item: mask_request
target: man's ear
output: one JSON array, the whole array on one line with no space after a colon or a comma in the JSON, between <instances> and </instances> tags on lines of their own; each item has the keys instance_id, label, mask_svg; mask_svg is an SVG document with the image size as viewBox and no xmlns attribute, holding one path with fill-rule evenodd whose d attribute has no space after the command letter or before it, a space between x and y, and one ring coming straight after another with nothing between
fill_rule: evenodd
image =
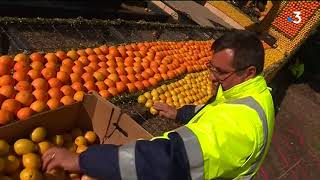
<instances>
[{"instance_id":1,"label":"man's ear","mask_svg":"<svg viewBox=\"0 0 320 180\"><path fill-rule=\"evenodd\" d=\"M248 80L255 77L256 75L257 70L256 67L252 66L251 66L247 68L246 73L245 80Z\"/></svg>"}]
</instances>

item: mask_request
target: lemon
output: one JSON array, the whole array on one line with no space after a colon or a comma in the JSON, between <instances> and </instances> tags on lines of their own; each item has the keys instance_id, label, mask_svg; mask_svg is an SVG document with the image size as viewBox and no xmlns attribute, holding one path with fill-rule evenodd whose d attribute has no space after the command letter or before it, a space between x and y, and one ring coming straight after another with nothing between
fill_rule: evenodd
<instances>
[{"instance_id":1,"label":"lemon","mask_svg":"<svg viewBox=\"0 0 320 180\"><path fill-rule=\"evenodd\" d=\"M22 158L22 162L25 168L35 169L39 169L41 166L41 162L40 158L37 154L31 153L27 153L29 154L24 154Z\"/></svg>"},{"instance_id":2,"label":"lemon","mask_svg":"<svg viewBox=\"0 0 320 180\"><path fill-rule=\"evenodd\" d=\"M87 150L88 147L85 145L79 145L77 148L76 153L80 154L81 153Z\"/></svg>"},{"instance_id":3,"label":"lemon","mask_svg":"<svg viewBox=\"0 0 320 180\"><path fill-rule=\"evenodd\" d=\"M58 146L62 146L64 143L63 135L56 135L54 136L53 136L52 140L53 144L57 145Z\"/></svg>"},{"instance_id":4,"label":"lemon","mask_svg":"<svg viewBox=\"0 0 320 180\"><path fill-rule=\"evenodd\" d=\"M43 142L38 143L38 147L40 154L44 154L51 146L52 148L52 144L50 142L46 141L41 141Z\"/></svg>"},{"instance_id":5,"label":"lemon","mask_svg":"<svg viewBox=\"0 0 320 180\"><path fill-rule=\"evenodd\" d=\"M153 107L150 108L150 113L154 115L158 114L158 111Z\"/></svg>"},{"instance_id":6,"label":"lemon","mask_svg":"<svg viewBox=\"0 0 320 180\"><path fill-rule=\"evenodd\" d=\"M36 146L35 145L31 140L25 139L21 139L17 140L14 144L14 152L15 150L16 154L21 155L33 152L36 150Z\"/></svg>"},{"instance_id":7,"label":"lemon","mask_svg":"<svg viewBox=\"0 0 320 180\"><path fill-rule=\"evenodd\" d=\"M95 141L96 143L97 137L96 133L92 132L94 131L87 131L84 137L85 137L85 139L89 142L87 143L93 144Z\"/></svg>"},{"instance_id":8,"label":"lemon","mask_svg":"<svg viewBox=\"0 0 320 180\"><path fill-rule=\"evenodd\" d=\"M147 99L144 95L140 95L138 98L138 103L143 104L147 101Z\"/></svg>"},{"instance_id":9,"label":"lemon","mask_svg":"<svg viewBox=\"0 0 320 180\"><path fill-rule=\"evenodd\" d=\"M30 137L30 138L32 141L37 143L45 140L47 133L46 129L43 127L39 127L35 129L34 129L31 134Z\"/></svg>"},{"instance_id":10,"label":"lemon","mask_svg":"<svg viewBox=\"0 0 320 180\"><path fill-rule=\"evenodd\" d=\"M82 136L78 136L75 140L75 144L79 146L82 145L86 145L87 143L87 142L86 138Z\"/></svg>"},{"instance_id":11,"label":"lemon","mask_svg":"<svg viewBox=\"0 0 320 180\"><path fill-rule=\"evenodd\" d=\"M31 169L27 168L23 170L22 170L20 174L20 179L23 180L41 180L43 179L43 175L38 170L34 169Z\"/></svg>"}]
</instances>

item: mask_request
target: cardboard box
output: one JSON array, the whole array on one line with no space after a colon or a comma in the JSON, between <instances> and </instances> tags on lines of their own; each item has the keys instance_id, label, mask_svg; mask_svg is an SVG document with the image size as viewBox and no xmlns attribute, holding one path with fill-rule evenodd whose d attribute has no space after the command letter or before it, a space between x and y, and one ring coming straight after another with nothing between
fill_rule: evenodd
<instances>
[{"instance_id":1,"label":"cardboard box","mask_svg":"<svg viewBox=\"0 0 320 180\"><path fill-rule=\"evenodd\" d=\"M114 144L118 145L127 143L140 138L149 139L153 136L150 134L126 114L122 113L120 108L117 107L97 94L98 93L86 94L83 102L79 102L68 106L64 106L54 110L40 113L25 121L20 121L0 127L0 138L5 139L11 143L20 138L27 138L33 129L39 126L45 127L48 131L48 135L61 134L67 132L76 127L78 127L84 130L93 130L98 136L101 144Z\"/></svg>"}]
</instances>

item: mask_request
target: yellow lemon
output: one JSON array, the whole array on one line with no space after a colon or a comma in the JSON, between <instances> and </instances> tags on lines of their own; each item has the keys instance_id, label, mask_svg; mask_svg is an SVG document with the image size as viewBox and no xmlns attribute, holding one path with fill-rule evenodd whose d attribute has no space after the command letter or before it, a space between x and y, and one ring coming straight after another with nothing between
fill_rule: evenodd
<instances>
[{"instance_id":1,"label":"yellow lemon","mask_svg":"<svg viewBox=\"0 0 320 180\"><path fill-rule=\"evenodd\" d=\"M39 127L35 129L34 129L31 134L30 137L30 138L32 141L37 143L45 140L47 133L46 129L43 127Z\"/></svg>"}]
</instances>

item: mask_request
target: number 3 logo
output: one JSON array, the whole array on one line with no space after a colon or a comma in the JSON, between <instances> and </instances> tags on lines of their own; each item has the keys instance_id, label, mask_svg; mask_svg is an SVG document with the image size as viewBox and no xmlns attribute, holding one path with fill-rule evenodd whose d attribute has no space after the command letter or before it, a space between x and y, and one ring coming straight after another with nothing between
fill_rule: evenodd
<instances>
[{"instance_id":1,"label":"number 3 logo","mask_svg":"<svg viewBox=\"0 0 320 180\"><path fill-rule=\"evenodd\" d=\"M302 19L300 15L301 15L301 12L299 11L294 11L293 14L295 14L295 18L297 18L297 20L293 21L293 23L298 24L300 23Z\"/></svg>"}]
</instances>

